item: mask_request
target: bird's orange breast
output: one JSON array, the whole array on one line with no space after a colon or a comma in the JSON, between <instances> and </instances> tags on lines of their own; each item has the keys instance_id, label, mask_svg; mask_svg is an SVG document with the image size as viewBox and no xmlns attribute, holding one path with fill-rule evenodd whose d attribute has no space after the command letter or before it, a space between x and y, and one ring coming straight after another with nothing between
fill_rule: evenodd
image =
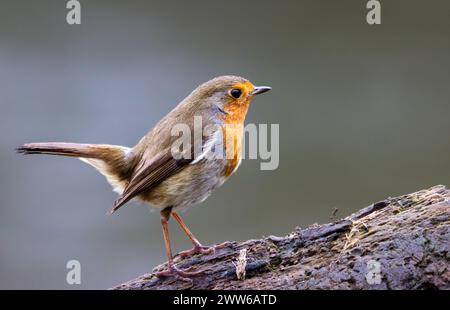
<instances>
[{"instance_id":1,"label":"bird's orange breast","mask_svg":"<svg viewBox=\"0 0 450 310\"><path fill-rule=\"evenodd\" d=\"M243 91L243 95L240 99L232 100L232 99L224 105L224 110L227 114L223 116L224 123L223 132L224 142L224 146L227 162L224 172L225 177L230 176L238 167L241 161L242 142L244 129L244 123L247 112L253 96L248 95L253 91L254 87L253 84L249 82L245 82L232 86Z\"/></svg>"},{"instance_id":2,"label":"bird's orange breast","mask_svg":"<svg viewBox=\"0 0 450 310\"><path fill-rule=\"evenodd\" d=\"M223 127L224 144L224 148L226 157L226 164L224 172L224 176L228 177L236 170L239 165L241 161L241 156L243 132L243 126L238 124L236 125L227 125Z\"/></svg>"}]
</instances>

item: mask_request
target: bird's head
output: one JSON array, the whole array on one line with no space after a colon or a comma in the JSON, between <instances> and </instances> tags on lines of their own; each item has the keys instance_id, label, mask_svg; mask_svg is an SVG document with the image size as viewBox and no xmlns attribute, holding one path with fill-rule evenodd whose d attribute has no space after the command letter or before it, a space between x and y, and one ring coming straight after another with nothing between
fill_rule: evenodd
<instances>
[{"instance_id":1,"label":"bird's head","mask_svg":"<svg viewBox=\"0 0 450 310\"><path fill-rule=\"evenodd\" d=\"M214 113L223 119L228 123L243 123L249 106L255 95L264 93L272 89L267 86L255 86L247 79L237 76L220 76L202 84L196 89L186 99L191 105L203 110L207 109Z\"/></svg>"}]
</instances>

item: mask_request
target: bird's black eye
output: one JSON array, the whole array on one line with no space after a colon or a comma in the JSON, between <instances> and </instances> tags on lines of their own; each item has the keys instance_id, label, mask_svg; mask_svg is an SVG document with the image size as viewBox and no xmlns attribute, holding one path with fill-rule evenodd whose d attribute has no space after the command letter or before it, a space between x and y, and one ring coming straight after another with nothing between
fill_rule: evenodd
<instances>
[{"instance_id":1,"label":"bird's black eye","mask_svg":"<svg viewBox=\"0 0 450 310\"><path fill-rule=\"evenodd\" d=\"M241 94L242 96L242 91L239 89L233 89L230 91L230 95L234 98L236 99L240 98Z\"/></svg>"}]
</instances>

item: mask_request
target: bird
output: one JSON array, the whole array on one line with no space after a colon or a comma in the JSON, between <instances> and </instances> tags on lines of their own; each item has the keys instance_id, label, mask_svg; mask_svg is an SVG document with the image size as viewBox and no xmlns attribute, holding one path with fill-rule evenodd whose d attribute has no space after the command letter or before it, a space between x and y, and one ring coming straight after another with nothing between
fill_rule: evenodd
<instances>
[{"instance_id":1,"label":"bird","mask_svg":"<svg viewBox=\"0 0 450 310\"><path fill-rule=\"evenodd\" d=\"M203 201L217 188L223 184L237 169L241 162L245 118L250 105L255 96L271 90L270 86L256 86L241 76L227 75L214 78L200 85L165 116L133 147L104 144L89 144L58 142L28 143L17 147L16 152L24 154L43 154L75 157L92 166L100 172L119 195L110 212L112 214L132 199L140 201L159 211L167 257L167 269L155 274L159 277L172 276L188 278L202 274L204 271L189 271L180 269L174 264L168 228L169 219L173 217L193 244L193 248L179 253L182 258L196 254L211 254L221 245L209 246L202 245L189 229L180 216L179 212ZM197 129L201 129L201 134L194 134ZM181 138L185 143L180 143Z\"/></svg>"}]
</instances>

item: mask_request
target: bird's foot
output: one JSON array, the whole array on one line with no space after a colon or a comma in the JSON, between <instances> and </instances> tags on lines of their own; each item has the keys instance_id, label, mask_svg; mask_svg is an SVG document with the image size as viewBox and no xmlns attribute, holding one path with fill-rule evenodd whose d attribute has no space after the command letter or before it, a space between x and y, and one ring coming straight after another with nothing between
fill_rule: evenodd
<instances>
[{"instance_id":1,"label":"bird's foot","mask_svg":"<svg viewBox=\"0 0 450 310\"><path fill-rule=\"evenodd\" d=\"M225 242L217 245L211 246L204 246L199 243L193 245L195 246L191 249L180 252L179 253L180 257L184 258L190 256L197 254L207 254L205 255L211 254L215 254L216 250L227 246L231 244L231 242L227 241Z\"/></svg>"},{"instance_id":2,"label":"bird's foot","mask_svg":"<svg viewBox=\"0 0 450 310\"><path fill-rule=\"evenodd\" d=\"M201 276L205 274L206 273L202 270L198 271L188 271L182 270L178 268L174 265L169 265L167 270L154 273L155 276L159 278L164 277L168 277L175 276L181 279L182 280L192 282L191 278Z\"/></svg>"},{"instance_id":3,"label":"bird's foot","mask_svg":"<svg viewBox=\"0 0 450 310\"><path fill-rule=\"evenodd\" d=\"M200 244L198 245L193 245L195 246L191 249L179 252L180 257L184 258L187 257L197 254L212 254L215 252L215 248L213 247L204 246Z\"/></svg>"}]
</instances>

